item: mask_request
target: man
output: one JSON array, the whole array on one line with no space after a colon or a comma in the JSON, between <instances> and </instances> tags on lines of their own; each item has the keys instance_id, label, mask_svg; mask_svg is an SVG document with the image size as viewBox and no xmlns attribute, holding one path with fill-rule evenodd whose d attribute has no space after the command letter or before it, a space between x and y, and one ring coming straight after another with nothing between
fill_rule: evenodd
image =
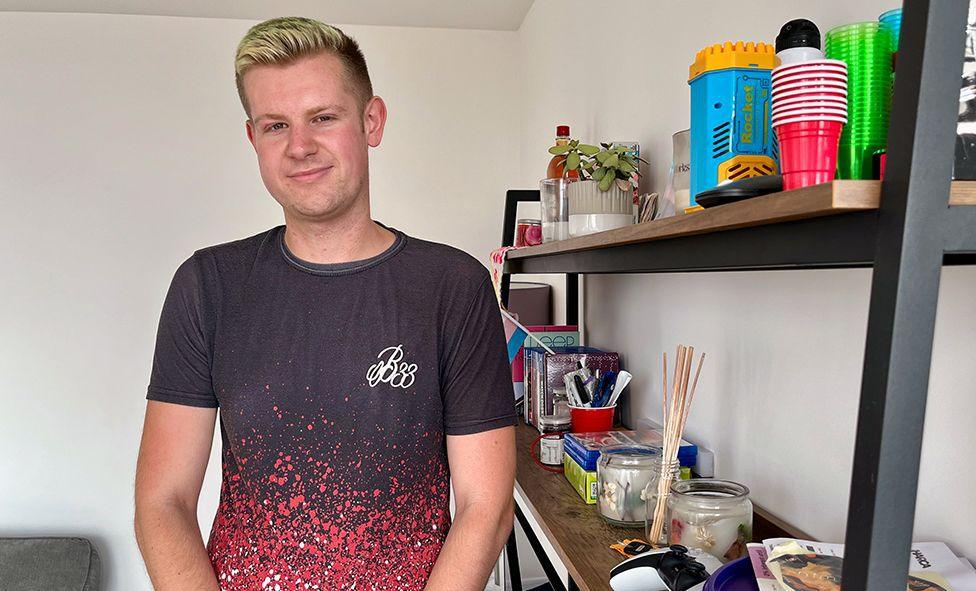
<instances>
[{"instance_id":1,"label":"man","mask_svg":"<svg viewBox=\"0 0 976 591\"><path fill-rule=\"evenodd\" d=\"M199 250L178 268L161 312L136 479L136 534L156 591L354 589L481 590L511 528L514 469L514 412L503 332L488 273L475 259L453 248L416 239L370 220L368 149L380 145L387 113L383 100L373 95L365 61L356 43L336 28L309 19L283 18L254 26L241 41L236 58L237 87L247 116L246 127L266 187L283 208L285 225L243 240ZM196 519L197 502L211 446L217 407L220 411L223 469L220 504L205 548ZM449 480L453 482L456 510L452 526L449 511Z\"/></svg>"}]
</instances>

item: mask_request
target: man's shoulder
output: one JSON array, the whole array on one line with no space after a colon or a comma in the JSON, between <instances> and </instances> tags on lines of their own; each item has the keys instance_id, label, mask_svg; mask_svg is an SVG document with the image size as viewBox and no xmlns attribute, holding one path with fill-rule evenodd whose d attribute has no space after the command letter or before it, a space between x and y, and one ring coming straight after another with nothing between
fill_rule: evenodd
<instances>
[{"instance_id":1,"label":"man's shoulder","mask_svg":"<svg viewBox=\"0 0 976 591\"><path fill-rule=\"evenodd\" d=\"M408 237L408 246L412 260L416 263L430 275L451 275L459 281L468 282L473 282L477 285L489 276L485 266L477 259L468 253L458 248L442 243L412 237Z\"/></svg>"},{"instance_id":2,"label":"man's shoulder","mask_svg":"<svg viewBox=\"0 0 976 591\"><path fill-rule=\"evenodd\" d=\"M271 242L280 227L276 227L248 237L201 248L195 251L194 256L206 260L217 262L231 262L252 259L261 248Z\"/></svg>"}]
</instances>

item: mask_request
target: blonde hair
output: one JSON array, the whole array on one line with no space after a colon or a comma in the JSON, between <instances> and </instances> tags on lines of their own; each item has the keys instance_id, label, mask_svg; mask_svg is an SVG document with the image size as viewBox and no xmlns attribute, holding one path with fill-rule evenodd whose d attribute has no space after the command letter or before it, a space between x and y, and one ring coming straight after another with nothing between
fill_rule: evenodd
<instances>
[{"instance_id":1,"label":"blonde hair","mask_svg":"<svg viewBox=\"0 0 976 591\"><path fill-rule=\"evenodd\" d=\"M363 107L374 94L364 56L356 41L335 27L313 19L298 17L281 17L262 22L249 29L238 45L235 60L235 75L237 88L243 108L250 118L250 108L243 87L243 76L251 67L259 65L287 65L303 57L329 52L340 60L345 70L344 77L351 91L358 96Z\"/></svg>"}]
</instances>

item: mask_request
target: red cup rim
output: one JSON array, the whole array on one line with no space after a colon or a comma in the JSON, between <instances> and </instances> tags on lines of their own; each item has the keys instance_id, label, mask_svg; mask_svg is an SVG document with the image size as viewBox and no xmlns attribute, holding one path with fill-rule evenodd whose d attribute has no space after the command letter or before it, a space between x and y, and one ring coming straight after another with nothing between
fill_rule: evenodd
<instances>
[{"instance_id":1,"label":"red cup rim","mask_svg":"<svg viewBox=\"0 0 976 591\"><path fill-rule=\"evenodd\" d=\"M831 121L846 124L846 120L838 117L825 115L823 116L785 118L776 121L772 123L773 127L793 123L798 123L822 121Z\"/></svg>"},{"instance_id":2,"label":"red cup rim","mask_svg":"<svg viewBox=\"0 0 976 591\"><path fill-rule=\"evenodd\" d=\"M842 127L844 126L840 122L824 121L809 121L805 122L801 122L798 124L808 123L806 124L813 123L820 125L827 123ZM781 127L785 125L795 125L799 123L791 123L789 124L781 124L774 127Z\"/></svg>"},{"instance_id":3,"label":"red cup rim","mask_svg":"<svg viewBox=\"0 0 976 591\"><path fill-rule=\"evenodd\" d=\"M800 69L775 72L771 76L771 80L775 81L780 79L801 76L824 75L831 75L848 77L848 73L847 69L814 69Z\"/></svg>"},{"instance_id":4,"label":"red cup rim","mask_svg":"<svg viewBox=\"0 0 976 591\"><path fill-rule=\"evenodd\" d=\"M772 92L774 93L792 90L815 88L840 88L847 89L847 82L837 80L819 79L814 80L807 80L793 81L772 86Z\"/></svg>"},{"instance_id":5,"label":"red cup rim","mask_svg":"<svg viewBox=\"0 0 976 591\"><path fill-rule=\"evenodd\" d=\"M797 110L778 113L770 117L771 124L775 122L798 117L818 117L823 116L834 117L840 119L849 120L849 117L844 114L827 110L819 109L809 109L805 110Z\"/></svg>"},{"instance_id":6,"label":"red cup rim","mask_svg":"<svg viewBox=\"0 0 976 591\"><path fill-rule=\"evenodd\" d=\"M785 98L794 96L809 95L832 94L842 95L846 97L850 95L845 88L835 87L824 87L820 87L798 88L773 90L772 95L774 101L778 97Z\"/></svg>"},{"instance_id":7,"label":"red cup rim","mask_svg":"<svg viewBox=\"0 0 976 591\"><path fill-rule=\"evenodd\" d=\"M847 94L837 87L833 89L796 89L803 92L797 92L796 90L782 91L776 93L777 97L788 99L798 96L820 96L835 97L839 100L847 101Z\"/></svg>"},{"instance_id":8,"label":"red cup rim","mask_svg":"<svg viewBox=\"0 0 976 591\"><path fill-rule=\"evenodd\" d=\"M848 103L844 100L830 99L823 99L821 98L815 99L804 97L797 97L794 99L786 99L773 101L772 108L773 112L787 108L793 108L798 105L805 105L809 104L813 107L822 107L840 108L847 110Z\"/></svg>"},{"instance_id":9,"label":"red cup rim","mask_svg":"<svg viewBox=\"0 0 976 591\"><path fill-rule=\"evenodd\" d=\"M774 88L798 82L812 82L816 83L829 82L846 82L850 79L846 76L838 75L822 74L818 74L814 76L789 76L773 79L770 87Z\"/></svg>"},{"instance_id":10,"label":"red cup rim","mask_svg":"<svg viewBox=\"0 0 976 591\"><path fill-rule=\"evenodd\" d=\"M567 406L571 409L588 411L599 410L604 410L616 408L616 404L610 406L596 407L583 407L579 406L569 405Z\"/></svg>"},{"instance_id":11,"label":"red cup rim","mask_svg":"<svg viewBox=\"0 0 976 591\"><path fill-rule=\"evenodd\" d=\"M777 71L784 71L792 69L815 66L838 67L842 67L846 68L846 61L829 58L825 58L821 60L813 60L778 66L772 70L774 75Z\"/></svg>"},{"instance_id":12,"label":"red cup rim","mask_svg":"<svg viewBox=\"0 0 976 591\"><path fill-rule=\"evenodd\" d=\"M771 121L775 121L781 119L804 115L835 115L839 117L847 117L846 111L839 109L817 108L798 108L790 110L780 111L772 114Z\"/></svg>"}]
</instances>

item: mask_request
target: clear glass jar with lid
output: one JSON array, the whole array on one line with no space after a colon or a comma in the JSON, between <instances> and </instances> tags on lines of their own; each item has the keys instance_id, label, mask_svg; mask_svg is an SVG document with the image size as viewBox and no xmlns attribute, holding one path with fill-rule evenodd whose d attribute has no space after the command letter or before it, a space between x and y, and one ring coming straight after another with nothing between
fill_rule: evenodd
<instances>
[{"instance_id":1,"label":"clear glass jar with lid","mask_svg":"<svg viewBox=\"0 0 976 591\"><path fill-rule=\"evenodd\" d=\"M725 562L745 556L747 552L746 544L751 541L752 533L753 506L749 498L749 489L743 485L730 481L711 479L690 479L673 483L668 498L668 542L702 550Z\"/></svg>"},{"instance_id":2,"label":"clear glass jar with lid","mask_svg":"<svg viewBox=\"0 0 976 591\"><path fill-rule=\"evenodd\" d=\"M603 448L597 465L598 502L598 511L609 524L625 527L643 527L645 516L645 491L653 478L660 460L660 451L654 447L643 445L616 445Z\"/></svg>"}]
</instances>

